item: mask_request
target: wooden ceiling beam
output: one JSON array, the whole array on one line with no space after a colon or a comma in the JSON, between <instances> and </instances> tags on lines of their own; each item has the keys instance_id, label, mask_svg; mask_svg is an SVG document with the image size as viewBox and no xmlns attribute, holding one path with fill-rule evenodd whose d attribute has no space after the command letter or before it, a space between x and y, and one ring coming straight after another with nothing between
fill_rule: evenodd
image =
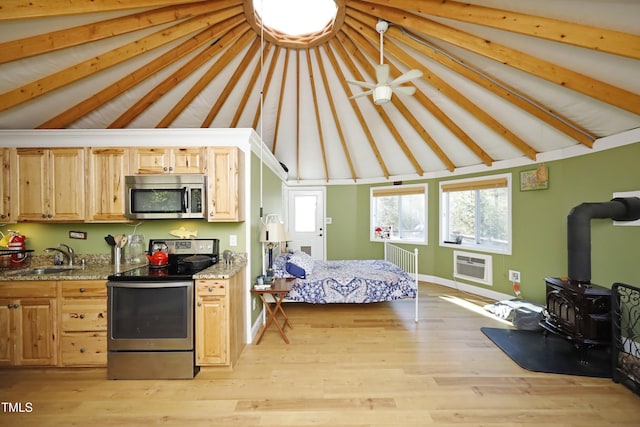
<instances>
[{"instance_id":1,"label":"wooden ceiling beam","mask_svg":"<svg viewBox=\"0 0 640 427\"><path fill-rule=\"evenodd\" d=\"M249 99L253 93L253 91L259 78L261 69L260 64L260 59L257 66L253 67L254 69L247 86L240 100L235 113L229 125L230 128L236 128L240 120L241 115L245 108L247 104ZM273 45L269 43L262 48L261 58L265 57L269 52Z\"/></svg>"},{"instance_id":2,"label":"wooden ceiling beam","mask_svg":"<svg viewBox=\"0 0 640 427\"><path fill-rule=\"evenodd\" d=\"M425 14L479 25L590 49L636 59L640 59L640 35L633 34L596 27L565 21L506 10L453 1L431 0L364 0L365 2L409 11L419 14Z\"/></svg>"},{"instance_id":3,"label":"wooden ceiling beam","mask_svg":"<svg viewBox=\"0 0 640 427\"><path fill-rule=\"evenodd\" d=\"M279 46L271 43L266 43L267 47L275 46L275 50L272 56L270 64L266 74L266 80L264 74L260 78L264 81L259 82L262 86L259 93L260 97L254 116L252 123L252 128L258 131L258 126L263 106L262 104L264 99L266 99L268 92L271 87L271 81L274 73L274 69L277 64L281 49L283 49ZM260 66L257 70L259 75L261 71L264 73L263 64L260 64Z\"/></svg>"},{"instance_id":4,"label":"wooden ceiling beam","mask_svg":"<svg viewBox=\"0 0 640 427\"><path fill-rule=\"evenodd\" d=\"M210 44L212 40L216 40L227 31L243 22L243 18L239 15L225 20L204 30L175 48L165 53L86 99L41 124L36 128L65 128L83 116L86 115L110 101L190 53L206 44ZM226 18L226 14L221 14L219 18ZM207 56L202 54L201 59Z\"/></svg>"},{"instance_id":5,"label":"wooden ceiling beam","mask_svg":"<svg viewBox=\"0 0 640 427\"><path fill-rule=\"evenodd\" d=\"M132 121L170 90L205 63L224 50L228 45L247 32L251 28L243 21L241 24L230 29L220 38L213 44L198 55L194 56L190 61L166 78L122 114L107 127L109 128L124 128Z\"/></svg>"},{"instance_id":6,"label":"wooden ceiling beam","mask_svg":"<svg viewBox=\"0 0 640 427\"><path fill-rule=\"evenodd\" d=\"M227 49L209 68L169 111L156 127L161 128L169 126L187 107L211 82L229 63L253 39L254 43L250 49L254 55L259 46L259 41L252 32L248 31L233 43L226 45ZM201 127L208 127L233 87L228 84L219 95ZM248 61L246 55L243 61ZM241 72L244 72L244 67Z\"/></svg>"},{"instance_id":7,"label":"wooden ceiling beam","mask_svg":"<svg viewBox=\"0 0 640 427\"><path fill-rule=\"evenodd\" d=\"M325 180L327 183L329 180L328 165L324 137L322 129L323 128L320 114L318 106L318 100L315 83L315 79L312 64L311 53L309 49L305 49L307 60L307 65L309 77L309 81L312 91L314 110L320 145L322 155ZM318 56L315 61L320 63L321 59Z\"/></svg>"},{"instance_id":8,"label":"wooden ceiling beam","mask_svg":"<svg viewBox=\"0 0 640 427\"><path fill-rule=\"evenodd\" d=\"M138 55L145 53L178 39L217 23L216 13L199 16L146 36L140 39L94 57L7 92L0 94L0 112L48 93L54 90L80 80L86 77L119 64Z\"/></svg>"},{"instance_id":9,"label":"wooden ceiling beam","mask_svg":"<svg viewBox=\"0 0 640 427\"><path fill-rule=\"evenodd\" d=\"M532 147L504 126L497 120L479 107L459 91L444 81L430 70L401 49L386 37L384 50L394 57L410 69L419 69L423 71L423 76L424 80L429 82L432 86L480 121L498 135L500 135L521 152L530 159L536 160L537 152ZM352 26L357 26L358 31L374 45L377 43L378 37L374 37L370 29L375 27L378 18L367 16L359 16L358 19L365 19L365 21L355 21L353 18L349 17L347 22Z\"/></svg>"},{"instance_id":10,"label":"wooden ceiling beam","mask_svg":"<svg viewBox=\"0 0 640 427\"><path fill-rule=\"evenodd\" d=\"M90 1L82 0L69 0L65 1L49 0L3 0L0 6L0 21L40 18L47 17L71 15L95 13L142 8L150 8L195 3L202 0L137 0L133 1L113 0L94 0Z\"/></svg>"},{"instance_id":11,"label":"wooden ceiling beam","mask_svg":"<svg viewBox=\"0 0 640 427\"><path fill-rule=\"evenodd\" d=\"M11 40L0 44L0 64L91 42L155 26L225 9L242 3L238 0L232 0L216 1L211 0L190 5L171 6L133 14L89 24L82 25L15 40Z\"/></svg>"},{"instance_id":12,"label":"wooden ceiling beam","mask_svg":"<svg viewBox=\"0 0 640 427\"><path fill-rule=\"evenodd\" d=\"M597 137L586 129L576 123L554 111L527 95L510 86L496 77L480 71L454 55L425 41L421 42L397 28L391 27L387 32L388 38L396 40L412 48L491 92L506 101L572 138L587 147L592 147L593 143Z\"/></svg>"},{"instance_id":13,"label":"wooden ceiling beam","mask_svg":"<svg viewBox=\"0 0 640 427\"><path fill-rule=\"evenodd\" d=\"M335 38L330 41L332 50L327 49L329 58L345 93L348 94L352 92L347 83L346 78L342 72L341 66L338 63L333 53L336 52L355 78L359 80L364 78L354 65L350 55L339 42L338 44ZM388 179L390 174L373 137L367 125L362 112L355 99L348 99L357 118L362 130L365 135L383 173L384 177Z\"/></svg>"},{"instance_id":14,"label":"wooden ceiling beam","mask_svg":"<svg viewBox=\"0 0 640 427\"><path fill-rule=\"evenodd\" d=\"M285 60L283 66L283 73L282 82L280 88L279 98L277 98L277 105L276 122L274 132L273 144L272 148L272 152L275 156L279 132L280 120L282 112L283 104L284 92L286 87L286 83L288 76L288 67L290 56L291 49L286 49L285 54Z\"/></svg>"},{"instance_id":15,"label":"wooden ceiling beam","mask_svg":"<svg viewBox=\"0 0 640 427\"><path fill-rule=\"evenodd\" d=\"M346 138L343 131L332 94L331 88L329 84L326 71L324 66L324 62L318 49L316 46L316 53L318 60L318 66L319 66L323 82L324 89L327 96L333 119L345 157L346 158L353 181L355 182L357 178L353 164L346 142ZM324 47L326 53L329 49L329 47L325 43Z\"/></svg>"},{"instance_id":16,"label":"wooden ceiling beam","mask_svg":"<svg viewBox=\"0 0 640 427\"><path fill-rule=\"evenodd\" d=\"M249 67L260 48L260 39L255 37L251 45L245 54L239 66L235 67L235 71L226 83L222 91L216 97L216 101L200 127L205 128L210 127L212 123L233 90L236 88L241 77L251 67ZM239 55L240 50L244 49L246 45L242 39L233 44L225 54L229 54L228 58L221 57L214 65L217 71L211 80L221 71L227 67L231 61L232 57ZM192 97L191 101L201 93L207 85L196 89L197 90Z\"/></svg>"},{"instance_id":17,"label":"wooden ceiling beam","mask_svg":"<svg viewBox=\"0 0 640 427\"><path fill-rule=\"evenodd\" d=\"M636 114L640 114L640 95L595 79L533 56L508 47L436 22L420 16L409 13L404 10L354 0L349 2L347 13L350 7L374 16L384 16L386 20L405 27L415 32L439 39L533 75L558 85L575 91Z\"/></svg>"}]
</instances>

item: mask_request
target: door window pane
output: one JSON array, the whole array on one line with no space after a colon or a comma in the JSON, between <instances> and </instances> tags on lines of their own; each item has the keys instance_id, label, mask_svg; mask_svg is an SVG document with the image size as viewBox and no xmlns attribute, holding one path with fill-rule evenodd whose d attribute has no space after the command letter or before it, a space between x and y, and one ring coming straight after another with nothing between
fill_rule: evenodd
<instances>
[{"instance_id":1,"label":"door window pane","mask_svg":"<svg viewBox=\"0 0 640 427\"><path fill-rule=\"evenodd\" d=\"M294 231L297 232L315 232L318 228L316 222L317 200L315 196L295 196L294 201L295 206Z\"/></svg>"}]
</instances>

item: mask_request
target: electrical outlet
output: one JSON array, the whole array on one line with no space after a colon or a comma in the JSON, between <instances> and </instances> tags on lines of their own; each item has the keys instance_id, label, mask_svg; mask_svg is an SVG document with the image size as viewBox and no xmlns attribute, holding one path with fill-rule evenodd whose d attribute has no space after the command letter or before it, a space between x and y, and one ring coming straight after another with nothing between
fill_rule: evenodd
<instances>
[{"instance_id":1,"label":"electrical outlet","mask_svg":"<svg viewBox=\"0 0 640 427\"><path fill-rule=\"evenodd\" d=\"M229 240L229 245L232 246L237 246L237 235L230 235Z\"/></svg>"},{"instance_id":2,"label":"electrical outlet","mask_svg":"<svg viewBox=\"0 0 640 427\"><path fill-rule=\"evenodd\" d=\"M509 270L509 280L512 282L516 283L520 283L521 279L521 276L519 271L511 270Z\"/></svg>"}]
</instances>

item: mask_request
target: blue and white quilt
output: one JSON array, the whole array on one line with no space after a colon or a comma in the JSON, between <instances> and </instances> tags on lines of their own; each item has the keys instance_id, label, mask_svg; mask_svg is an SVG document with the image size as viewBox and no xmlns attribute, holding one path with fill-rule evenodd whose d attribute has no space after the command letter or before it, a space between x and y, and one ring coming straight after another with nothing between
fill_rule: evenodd
<instances>
[{"instance_id":1,"label":"blue and white quilt","mask_svg":"<svg viewBox=\"0 0 640 427\"><path fill-rule=\"evenodd\" d=\"M393 263L383 260L344 260L328 261L312 260L312 264L307 264L304 279L297 275L297 279L286 299L316 304L343 303L370 303L417 297L415 280L407 273ZM273 264L277 277L291 277L286 268L282 268L282 263L287 260L279 260Z\"/></svg>"}]
</instances>

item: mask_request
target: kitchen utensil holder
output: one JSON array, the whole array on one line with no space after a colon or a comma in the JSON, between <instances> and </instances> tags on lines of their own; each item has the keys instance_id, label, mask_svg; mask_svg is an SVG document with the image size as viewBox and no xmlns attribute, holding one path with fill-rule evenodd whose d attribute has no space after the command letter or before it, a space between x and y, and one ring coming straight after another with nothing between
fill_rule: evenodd
<instances>
[{"instance_id":1,"label":"kitchen utensil holder","mask_svg":"<svg viewBox=\"0 0 640 427\"><path fill-rule=\"evenodd\" d=\"M111 264L115 265L119 265L123 263L124 263L123 251L123 247L113 246L111 248Z\"/></svg>"}]
</instances>

